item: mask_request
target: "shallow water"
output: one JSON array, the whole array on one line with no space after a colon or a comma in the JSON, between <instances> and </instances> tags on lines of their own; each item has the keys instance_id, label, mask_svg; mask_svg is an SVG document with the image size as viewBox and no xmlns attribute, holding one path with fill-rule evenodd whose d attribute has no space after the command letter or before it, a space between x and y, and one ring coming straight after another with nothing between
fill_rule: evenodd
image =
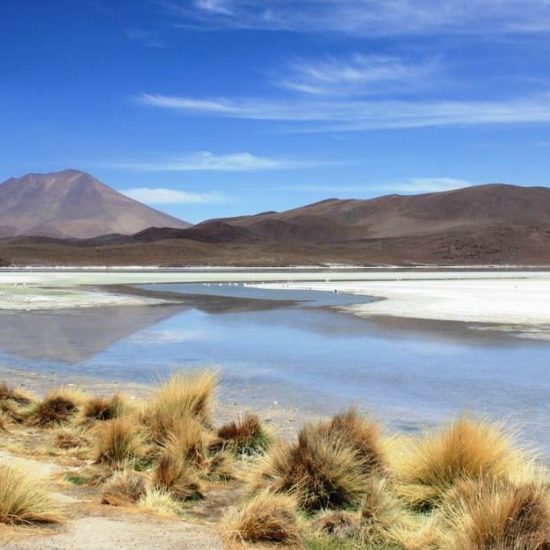
<instances>
[{"instance_id":1,"label":"shallow water","mask_svg":"<svg viewBox=\"0 0 550 550\"><path fill-rule=\"evenodd\" d=\"M180 293L186 303L164 306L130 306L44 312L16 312L0 314L0 362L22 369L61 374L69 379L72 374L149 383L177 368L219 364L223 383L232 388L250 387L249 402L264 405L273 401L313 413L329 413L354 403L372 410L375 416L390 426L411 431L468 410L498 418L505 417L522 430L523 437L550 455L546 426L550 413L550 345L477 330L455 323L400 323L387 320L369 321L334 311L330 306L341 306L370 299L334 293L257 289L236 285L205 285L165 284L141 286L141 290ZM205 301L201 297L218 296Z\"/></svg>"}]
</instances>

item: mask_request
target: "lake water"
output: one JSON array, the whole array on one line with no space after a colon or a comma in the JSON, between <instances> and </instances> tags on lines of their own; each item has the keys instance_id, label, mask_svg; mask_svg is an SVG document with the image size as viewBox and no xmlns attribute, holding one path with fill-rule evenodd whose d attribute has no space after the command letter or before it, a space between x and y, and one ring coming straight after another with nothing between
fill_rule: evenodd
<instances>
[{"instance_id":1,"label":"lake water","mask_svg":"<svg viewBox=\"0 0 550 550\"><path fill-rule=\"evenodd\" d=\"M234 285L163 284L139 286L142 292L167 292L180 296L183 303L175 305L118 307L40 312L0 313L0 363L23 369L66 376L81 375L109 379L151 382L177 369L218 364L226 388L250 387L249 400L262 406L274 401L312 413L328 414L354 403L369 410L390 427L409 431L469 411L507 419L522 431L525 441L534 443L550 457L550 442L547 437L547 422L550 415L550 344L482 331L459 324L431 323L405 323L363 320L330 308L370 300L360 297L333 293L257 289Z\"/></svg>"}]
</instances>

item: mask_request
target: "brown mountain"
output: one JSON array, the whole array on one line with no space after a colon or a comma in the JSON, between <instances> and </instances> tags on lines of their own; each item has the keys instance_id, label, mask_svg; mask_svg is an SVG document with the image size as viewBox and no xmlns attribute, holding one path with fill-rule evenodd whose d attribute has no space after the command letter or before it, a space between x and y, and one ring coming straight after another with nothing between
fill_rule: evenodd
<instances>
[{"instance_id":1,"label":"brown mountain","mask_svg":"<svg viewBox=\"0 0 550 550\"><path fill-rule=\"evenodd\" d=\"M550 188L524 187L500 184L491 184L452 191L411 196L391 195L369 200L344 200L332 199L280 213L270 212L252 216L211 220L185 229L152 227L130 236L111 236L70 243L54 239L40 242L36 239L14 240L0 244L0 257L5 263L68 264L83 265L101 262L107 265L121 264L184 265L263 265L267 266L307 264L340 263L367 265L404 265L427 264L453 265L482 264L550 265Z\"/></svg>"},{"instance_id":2,"label":"brown mountain","mask_svg":"<svg viewBox=\"0 0 550 550\"><path fill-rule=\"evenodd\" d=\"M122 234L132 234L152 226L164 226L182 229L189 226L187 223L151 208L125 196L104 184L90 175L76 170L67 170L59 172L44 174L29 174L19 178L11 178L0 185L0 237L10 237L26 235L65 238L86 238L115 233Z\"/></svg>"},{"instance_id":3,"label":"brown mountain","mask_svg":"<svg viewBox=\"0 0 550 550\"><path fill-rule=\"evenodd\" d=\"M303 207L279 213L272 212L258 215L207 221L197 225L185 232L185 235L195 235L206 240L227 240L314 243L333 243L372 239L406 237L466 232L503 226L550 226L550 189L543 187L524 187L501 184L490 184L449 191L410 196L390 195L368 200L348 200L329 199Z\"/></svg>"}]
</instances>

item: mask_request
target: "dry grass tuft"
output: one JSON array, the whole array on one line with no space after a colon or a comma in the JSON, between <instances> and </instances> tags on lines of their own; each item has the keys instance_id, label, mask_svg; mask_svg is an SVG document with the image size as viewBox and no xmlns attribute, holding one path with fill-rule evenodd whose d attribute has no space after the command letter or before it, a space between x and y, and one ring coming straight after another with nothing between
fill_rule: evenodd
<instances>
[{"instance_id":1,"label":"dry grass tuft","mask_svg":"<svg viewBox=\"0 0 550 550\"><path fill-rule=\"evenodd\" d=\"M309 511L324 509L344 508L358 504L363 496L369 477L367 473L368 467L363 456L350 443L347 437L343 437L328 430L325 422L317 424L306 424L299 433L298 440L295 444L282 443L272 449L260 464L252 480L253 486L256 490L267 489L278 493L283 492L295 495L301 507Z\"/></svg>"},{"instance_id":2,"label":"dry grass tuft","mask_svg":"<svg viewBox=\"0 0 550 550\"><path fill-rule=\"evenodd\" d=\"M224 523L224 540L227 545L232 545L242 543L271 543L297 547L300 543L300 536L297 525L296 511L297 503L292 497L285 495L277 495L267 492L262 492L246 503L240 511L227 516Z\"/></svg>"},{"instance_id":3,"label":"dry grass tuft","mask_svg":"<svg viewBox=\"0 0 550 550\"><path fill-rule=\"evenodd\" d=\"M0 464L0 523L15 524L50 523L56 523L62 520L60 508L51 495L39 481L16 469Z\"/></svg>"},{"instance_id":4,"label":"dry grass tuft","mask_svg":"<svg viewBox=\"0 0 550 550\"><path fill-rule=\"evenodd\" d=\"M487 476L506 478L515 474L523 465L520 453L511 446L509 438L502 428L484 421L463 417L450 425L426 434L410 443L398 468L400 494L415 507L422 509L429 509L436 505L447 491L457 482L463 479L475 479Z\"/></svg>"},{"instance_id":5,"label":"dry grass tuft","mask_svg":"<svg viewBox=\"0 0 550 550\"><path fill-rule=\"evenodd\" d=\"M201 453L202 443L191 438L187 439L173 435L169 439L166 447L159 458L154 474L154 487L166 489L177 499L182 501L193 499L203 498L203 490L197 469L197 464L201 464L205 458Z\"/></svg>"},{"instance_id":6,"label":"dry grass tuft","mask_svg":"<svg viewBox=\"0 0 550 550\"><path fill-rule=\"evenodd\" d=\"M9 427L13 420L11 416L5 412L1 410L0 411L0 431L7 432L9 432Z\"/></svg>"},{"instance_id":7,"label":"dry grass tuft","mask_svg":"<svg viewBox=\"0 0 550 550\"><path fill-rule=\"evenodd\" d=\"M133 472L124 470L116 473L104 484L102 494L102 503L114 506L128 506L136 503L141 498L146 495L146 485L143 475Z\"/></svg>"},{"instance_id":8,"label":"dry grass tuft","mask_svg":"<svg viewBox=\"0 0 550 550\"><path fill-rule=\"evenodd\" d=\"M225 448L237 454L244 455L253 455L264 452L268 447L271 440L270 436L257 415L248 413L244 417L220 427L217 431L217 441L213 444L217 448Z\"/></svg>"},{"instance_id":9,"label":"dry grass tuft","mask_svg":"<svg viewBox=\"0 0 550 550\"><path fill-rule=\"evenodd\" d=\"M412 530L416 527L414 520L404 508L403 504L392 492L388 486L388 480L371 478L366 488L366 494L361 504L359 515L361 528L360 537L363 546L396 543L395 530Z\"/></svg>"},{"instance_id":10,"label":"dry grass tuft","mask_svg":"<svg viewBox=\"0 0 550 550\"><path fill-rule=\"evenodd\" d=\"M23 422L25 418L25 409L29 407L36 399L31 395L22 390L16 390L11 388L4 383L0 383L0 413L9 418L13 421L19 423Z\"/></svg>"},{"instance_id":11,"label":"dry grass tuft","mask_svg":"<svg viewBox=\"0 0 550 550\"><path fill-rule=\"evenodd\" d=\"M360 524L358 514L345 511L327 511L320 514L316 519L314 523L314 528L323 534L328 535L336 539L351 539L356 538L359 532L359 526Z\"/></svg>"},{"instance_id":12,"label":"dry grass tuft","mask_svg":"<svg viewBox=\"0 0 550 550\"><path fill-rule=\"evenodd\" d=\"M540 480L516 485L509 481L493 479L465 480L457 484L444 501L442 511L445 521L447 544L444 546L450 550L547 550L550 546L550 496L547 483Z\"/></svg>"},{"instance_id":13,"label":"dry grass tuft","mask_svg":"<svg viewBox=\"0 0 550 550\"><path fill-rule=\"evenodd\" d=\"M68 450L77 448L86 447L89 445L89 441L84 437L74 432L68 430L64 430L57 433L55 437L54 444L58 449Z\"/></svg>"},{"instance_id":14,"label":"dry grass tuft","mask_svg":"<svg viewBox=\"0 0 550 550\"><path fill-rule=\"evenodd\" d=\"M213 370L189 374L176 374L159 387L155 395L145 408L143 421L149 426L152 437L157 443L162 445L171 434L177 431L180 424L189 418L193 418L205 426L211 426L211 407L217 379L217 375Z\"/></svg>"},{"instance_id":15,"label":"dry grass tuft","mask_svg":"<svg viewBox=\"0 0 550 550\"><path fill-rule=\"evenodd\" d=\"M96 396L89 399L85 404L82 410L82 419L83 423L98 421L105 421L120 417L123 413L125 409L125 398L120 394L118 393L109 399L104 397Z\"/></svg>"},{"instance_id":16,"label":"dry grass tuft","mask_svg":"<svg viewBox=\"0 0 550 550\"><path fill-rule=\"evenodd\" d=\"M354 407L342 413L337 415L327 424L326 428L329 434L343 439L348 441L351 447L355 449L362 460L367 473L383 474L386 469L386 461L380 436L380 430L378 425L370 420L366 415L360 415Z\"/></svg>"},{"instance_id":17,"label":"dry grass tuft","mask_svg":"<svg viewBox=\"0 0 550 550\"><path fill-rule=\"evenodd\" d=\"M86 396L80 392L64 388L48 392L44 399L30 410L28 419L30 424L45 428L65 424L72 420L80 408L86 401Z\"/></svg>"},{"instance_id":18,"label":"dry grass tuft","mask_svg":"<svg viewBox=\"0 0 550 550\"><path fill-rule=\"evenodd\" d=\"M96 427L94 434L95 440L95 463L107 463L120 465L129 460L141 459L146 455L147 451L143 436L136 424L132 419L123 417L104 422Z\"/></svg>"},{"instance_id":19,"label":"dry grass tuft","mask_svg":"<svg viewBox=\"0 0 550 550\"><path fill-rule=\"evenodd\" d=\"M137 507L144 511L162 515L172 516L179 515L182 511L180 503L174 500L169 492L164 489L157 489L148 489L146 494L139 499L137 503Z\"/></svg>"}]
</instances>

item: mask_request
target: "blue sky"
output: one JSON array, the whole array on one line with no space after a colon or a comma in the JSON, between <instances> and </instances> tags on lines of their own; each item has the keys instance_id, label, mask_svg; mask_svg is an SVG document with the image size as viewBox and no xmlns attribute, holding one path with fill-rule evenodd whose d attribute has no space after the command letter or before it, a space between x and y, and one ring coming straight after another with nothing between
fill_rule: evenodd
<instances>
[{"instance_id":1,"label":"blue sky","mask_svg":"<svg viewBox=\"0 0 550 550\"><path fill-rule=\"evenodd\" d=\"M30 172L46 172L70 167L86 170L117 189L158 208L192 221L215 217L289 208L331 197L373 197L381 194L427 192L487 182L550 185L550 0L180 0L4 0L0 6L0 180Z\"/></svg>"}]
</instances>

